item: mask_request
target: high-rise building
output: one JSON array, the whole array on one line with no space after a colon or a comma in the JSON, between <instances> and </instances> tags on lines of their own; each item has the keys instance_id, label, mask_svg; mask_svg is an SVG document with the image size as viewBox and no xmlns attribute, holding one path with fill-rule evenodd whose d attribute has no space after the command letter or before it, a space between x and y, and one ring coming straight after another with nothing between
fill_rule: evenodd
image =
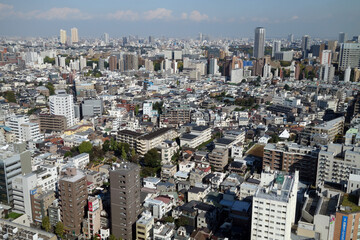
<instances>
[{"instance_id":1,"label":"high-rise building","mask_svg":"<svg viewBox=\"0 0 360 240\"><path fill-rule=\"evenodd\" d=\"M71 42L74 43L78 43L79 39L78 38L78 29L76 28L71 28Z\"/></svg>"},{"instance_id":2,"label":"high-rise building","mask_svg":"<svg viewBox=\"0 0 360 240\"><path fill-rule=\"evenodd\" d=\"M340 70L344 70L348 67L355 68L355 67L359 68L360 66L360 43L342 43L340 49L340 53L339 68Z\"/></svg>"},{"instance_id":3,"label":"high-rise building","mask_svg":"<svg viewBox=\"0 0 360 240\"><path fill-rule=\"evenodd\" d=\"M350 80L351 70L350 66L348 66L345 71L344 78L344 82L349 82Z\"/></svg>"},{"instance_id":4,"label":"high-rise building","mask_svg":"<svg viewBox=\"0 0 360 240\"><path fill-rule=\"evenodd\" d=\"M81 225L83 221L85 214L85 208L87 204L87 185L86 174L80 170L73 167L69 167L62 171L62 176L59 182L60 207L61 213L61 219L64 225L65 230L71 235L78 236L81 232Z\"/></svg>"},{"instance_id":5,"label":"high-rise building","mask_svg":"<svg viewBox=\"0 0 360 240\"><path fill-rule=\"evenodd\" d=\"M149 43L154 43L154 37L153 36L149 36Z\"/></svg>"},{"instance_id":6,"label":"high-rise building","mask_svg":"<svg viewBox=\"0 0 360 240\"><path fill-rule=\"evenodd\" d=\"M49 97L50 113L53 115L58 115L65 116L67 120L67 127L72 127L75 123L75 115L74 108L73 95L67 94L59 94L57 95L53 95Z\"/></svg>"},{"instance_id":7,"label":"high-rise building","mask_svg":"<svg viewBox=\"0 0 360 240\"><path fill-rule=\"evenodd\" d=\"M118 69L117 58L117 57L113 55L114 56L110 56L109 61L109 67L110 71L114 71Z\"/></svg>"},{"instance_id":8,"label":"high-rise building","mask_svg":"<svg viewBox=\"0 0 360 240\"><path fill-rule=\"evenodd\" d=\"M261 179L260 186L253 197L252 204L251 238L252 240L269 239L275 239L282 240L291 239L291 228L295 221L296 207L298 183L298 171L285 175L282 173L273 173L265 171L261 175Z\"/></svg>"},{"instance_id":9,"label":"high-rise building","mask_svg":"<svg viewBox=\"0 0 360 240\"><path fill-rule=\"evenodd\" d=\"M104 40L105 44L108 44L109 42L109 34L108 33L104 33Z\"/></svg>"},{"instance_id":10,"label":"high-rise building","mask_svg":"<svg viewBox=\"0 0 360 240\"><path fill-rule=\"evenodd\" d=\"M138 70L138 56L135 54L124 54L124 68L125 72L127 70Z\"/></svg>"},{"instance_id":11,"label":"high-rise building","mask_svg":"<svg viewBox=\"0 0 360 240\"><path fill-rule=\"evenodd\" d=\"M339 43L342 44L342 43L346 43L347 39L347 34L343 32L340 32L339 35Z\"/></svg>"},{"instance_id":12,"label":"high-rise building","mask_svg":"<svg viewBox=\"0 0 360 240\"><path fill-rule=\"evenodd\" d=\"M115 166L114 166L112 171L110 171L110 189L111 211L111 220L112 224L111 229L113 235L118 238L121 237L122 239L129 240L135 239L136 221L140 212L140 186L141 188L139 172L140 174L140 167L134 163L124 162Z\"/></svg>"},{"instance_id":13,"label":"high-rise building","mask_svg":"<svg viewBox=\"0 0 360 240\"><path fill-rule=\"evenodd\" d=\"M67 40L66 31L66 30L61 29L60 32L60 42L61 44L65 44Z\"/></svg>"},{"instance_id":14,"label":"high-rise building","mask_svg":"<svg viewBox=\"0 0 360 240\"><path fill-rule=\"evenodd\" d=\"M288 37L288 42L292 43L293 41L294 43L294 35L293 34L289 34Z\"/></svg>"},{"instance_id":15,"label":"high-rise building","mask_svg":"<svg viewBox=\"0 0 360 240\"><path fill-rule=\"evenodd\" d=\"M332 60L332 51L330 50L323 50L321 56L320 60L320 64L324 64L323 65L325 64L330 65Z\"/></svg>"},{"instance_id":16,"label":"high-rise building","mask_svg":"<svg viewBox=\"0 0 360 240\"><path fill-rule=\"evenodd\" d=\"M327 45L327 49L332 51L332 53L335 53L338 41L334 40L330 41L328 41Z\"/></svg>"},{"instance_id":17,"label":"high-rise building","mask_svg":"<svg viewBox=\"0 0 360 240\"><path fill-rule=\"evenodd\" d=\"M308 35L304 35L302 38L301 46L303 57L303 58L307 58L308 54L308 52L310 49L310 45L311 37Z\"/></svg>"},{"instance_id":18,"label":"high-rise building","mask_svg":"<svg viewBox=\"0 0 360 240\"><path fill-rule=\"evenodd\" d=\"M60 132L66 129L67 127L67 120L65 116L58 115L44 114L39 114L40 127L40 131L43 132L44 132L47 130L56 131Z\"/></svg>"},{"instance_id":19,"label":"high-rise building","mask_svg":"<svg viewBox=\"0 0 360 240\"><path fill-rule=\"evenodd\" d=\"M280 52L281 50L281 41L279 40L275 40L274 42L273 40L272 53L272 57L274 57L276 52Z\"/></svg>"},{"instance_id":20,"label":"high-rise building","mask_svg":"<svg viewBox=\"0 0 360 240\"><path fill-rule=\"evenodd\" d=\"M214 74L218 73L218 70L219 68L217 64L217 59L215 58L211 58L209 61L209 74L215 75Z\"/></svg>"},{"instance_id":21,"label":"high-rise building","mask_svg":"<svg viewBox=\"0 0 360 240\"><path fill-rule=\"evenodd\" d=\"M265 28L261 27L257 27L255 30L255 37L253 53L254 57L258 59L258 58L262 58L264 56L265 46Z\"/></svg>"}]
</instances>

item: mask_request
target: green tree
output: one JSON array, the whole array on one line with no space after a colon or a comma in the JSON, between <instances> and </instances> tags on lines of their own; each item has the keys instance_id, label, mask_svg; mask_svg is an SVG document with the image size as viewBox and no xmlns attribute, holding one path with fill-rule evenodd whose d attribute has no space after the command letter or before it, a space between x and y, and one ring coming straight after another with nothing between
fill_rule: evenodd
<instances>
[{"instance_id":1,"label":"green tree","mask_svg":"<svg viewBox=\"0 0 360 240\"><path fill-rule=\"evenodd\" d=\"M126 148L122 147L121 156L123 160L126 160L127 159L127 155L125 151L125 149Z\"/></svg>"},{"instance_id":2,"label":"green tree","mask_svg":"<svg viewBox=\"0 0 360 240\"><path fill-rule=\"evenodd\" d=\"M50 81L45 87L49 89L49 94L51 95L55 95L55 90L54 86Z\"/></svg>"},{"instance_id":3,"label":"green tree","mask_svg":"<svg viewBox=\"0 0 360 240\"><path fill-rule=\"evenodd\" d=\"M181 216L181 217L175 220L175 224L177 228L181 226L186 226L188 223L188 221L185 217Z\"/></svg>"},{"instance_id":4,"label":"green tree","mask_svg":"<svg viewBox=\"0 0 360 240\"><path fill-rule=\"evenodd\" d=\"M47 55L44 59L44 63L49 63L53 65L55 64L55 58L51 58L48 56Z\"/></svg>"},{"instance_id":5,"label":"green tree","mask_svg":"<svg viewBox=\"0 0 360 240\"><path fill-rule=\"evenodd\" d=\"M138 115L139 111L139 105L136 105L135 108L135 115Z\"/></svg>"},{"instance_id":6,"label":"green tree","mask_svg":"<svg viewBox=\"0 0 360 240\"><path fill-rule=\"evenodd\" d=\"M14 91L6 91L5 94L4 98L9 102L11 102L16 103L16 99Z\"/></svg>"},{"instance_id":7,"label":"green tree","mask_svg":"<svg viewBox=\"0 0 360 240\"><path fill-rule=\"evenodd\" d=\"M46 217L43 217L42 222L42 229L43 229L48 232L50 232L51 228L50 221L48 216L44 216Z\"/></svg>"},{"instance_id":8,"label":"green tree","mask_svg":"<svg viewBox=\"0 0 360 240\"><path fill-rule=\"evenodd\" d=\"M64 226L62 222L60 221L56 224L55 229L55 234L61 237L62 238L63 238L64 230Z\"/></svg>"},{"instance_id":9,"label":"green tree","mask_svg":"<svg viewBox=\"0 0 360 240\"><path fill-rule=\"evenodd\" d=\"M80 155L82 153L91 153L93 148L92 144L89 141L85 141L81 143L78 148L79 150Z\"/></svg>"},{"instance_id":10,"label":"green tree","mask_svg":"<svg viewBox=\"0 0 360 240\"><path fill-rule=\"evenodd\" d=\"M284 88L287 92L288 91L290 90L290 86L287 84L285 84Z\"/></svg>"},{"instance_id":11,"label":"green tree","mask_svg":"<svg viewBox=\"0 0 360 240\"><path fill-rule=\"evenodd\" d=\"M158 153L157 149L154 148L150 150L144 155L144 162L146 166L154 168L160 167L161 162L161 158L159 153Z\"/></svg>"},{"instance_id":12,"label":"green tree","mask_svg":"<svg viewBox=\"0 0 360 240\"><path fill-rule=\"evenodd\" d=\"M112 234L109 236L109 240L117 240L115 236Z\"/></svg>"},{"instance_id":13,"label":"green tree","mask_svg":"<svg viewBox=\"0 0 360 240\"><path fill-rule=\"evenodd\" d=\"M70 151L69 151L65 153L64 155L65 159L67 157L72 157L73 155L74 154Z\"/></svg>"},{"instance_id":14,"label":"green tree","mask_svg":"<svg viewBox=\"0 0 360 240\"><path fill-rule=\"evenodd\" d=\"M108 140L106 140L103 145L102 148L104 152L106 152L110 150L110 141Z\"/></svg>"}]
</instances>

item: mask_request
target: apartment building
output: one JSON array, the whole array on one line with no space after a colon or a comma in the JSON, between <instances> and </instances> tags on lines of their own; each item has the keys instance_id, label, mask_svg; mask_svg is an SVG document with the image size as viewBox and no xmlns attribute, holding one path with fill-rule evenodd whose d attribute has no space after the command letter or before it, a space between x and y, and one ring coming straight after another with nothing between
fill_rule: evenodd
<instances>
[{"instance_id":1,"label":"apartment building","mask_svg":"<svg viewBox=\"0 0 360 240\"><path fill-rule=\"evenodd\" d=\"M81 227L85 214L85 208L87 204L87 187L86 174L80 170L72 167L68 167L62 171L62 175L63 175L59 181L59 189L61 217L66 232L74 236L78 236L81 232L82 227Z\"/></svg>"},{"instance_id":2,"label":"apartment building","mask_svg":"<svg viewBox=\"0 0 360 240\"><path fill-rule=\"evenodd\" d=\"M43 217L48 216L48 210L49 208L56 198L55 196L55 192L51 191L45 192L42 191L41 188L36 188L31 191L30 199L31 199L32 220L35 222L40 223L42 222Z\"/></svg>"},{"instance_id":3,"label":"apartment building","mask_svg":"<svg viewBox=\"0 0 360 240\"><path fill-rule=\"evenodd\" d=\"M135 239L136 234L135 233L137 217L140 213L140 189L141 185L140 180L140 168L138 165L127 162L126 163L116 164L110 172L110 177L111 221L112 222L111 229L112 233L115 237L124 239L125 240L130 240Z\"/></svg>"},{"instance_id":4,"label":"apartment building","mask_svg":"<svg viewBox=\"0 0 360 240\"><path fill-rule=\"evenodd\" d=\"M360 155L360 147L346 146L339 144L334 144L332 143L325 147L319 152L317 170L317 175L316 186L322 186L326 182L330 182L337 183L345 185L349 179L349 177L352 171L360 169L360 161L359 163Z\"/></svg>"},{"instance_id":5,"label":"apartment building","mask_svg":"<svg viewBox=\"0 0 360 240\"><path fill-rule=\"evenodd\" d=\"M147 211L145 211L140 218L136 223L136 239L138 240L142 240L151 239L152 237L152 230L154 223L154 217L152 217L151 213Z\"/></svg>"},{"instance_id":6,"label":"apartment building","mask_svg":"<svg viewBox=\"0 0 360 240\"><path fill-rule=\"evenodd\" d=\"M178 135L174 128L161 128L153 132L143 135L138 139L137 146L137 152L142 155L143 155L148 151L153 148L155 148L160 145L163 141L175 139Z\"/></svg>"},{"instance_id":7,"label":"apartment building","mask_svg":"<svg viewBox=\"0 0 360 240\"><path fill-rule=\"evenodd\" d=\"M180 107L166 108L162 114L160 116L160 122L165 122L165 121L169 124L175 125L189 123L191 120L191 116L190 111L191 113L190 107L186 106L182 106Z\"/></svg>"},{"instance_id":8,"label":"apartment building","mask_svg":"<svg viewBox=\"0 0 360 240\"><path fill-rule=\"evenodd\" d=\"M216 148L207 156L209 157L209 161L211 165L214 169L215 171L222 172L224 171L224 169L228 163L228 150L223 148Z\"/></svg>"},{"instance_id":9,"label":"apartment building","mask_svg":"<svg viewBox=\"0 0 360 240\"><path fill-rule=\"evenodd\" d=\"M263 170L267 166L269 166L271 170L275 170L288 172L292 172L299 169L299 175L301 180L306 181L311 183L315 182L316 178L316 174L318 154L318 150L315 148L307 147L294 143L288 143L278 143L277 144L271 143L266 144L264 148L263 161Z\"/></svg>"},{"instance_id":10,"label":"apartment building","mask_svg":"<svg viewBox=\"0 0 360 240\"><path fill-rule=\"evenodd\" d=\"M267 239L272 240L286 240L291 239L291 228L295 221L298 181L298 170L297 172L286 175L282 173L263 172L261 175L261 185L256 192L253 198L252 205L251 238L253 240Z\"/></svg>"},{"instance_id":11,"label":"apartment building","mask_svg":"<svg viewBox=\"0 0 360 240\"><path fill-rule=\"evenodd\" d=\"M129 130L122 130L120 131L119 131L116 137L116 140L120 142L127 143L131 146L129 147L137 150L137 144L139 137L143 135L144 134L136 132Z\"/></svg>"},{"instance_id":12,"label":"apartment building","mask_svg":"<svg viewBox=\"0 0 360 240\"><path fill-rule=\"evenodd\" d=\"M64 131L67 127L67 121L65 116L57 115L43 114L39 114L38 119L39 117L40 129L40 130L42 133L48 130L49 131L53 131L60 132Z\"/></svg>"},{"instance_id":13,"label":"apartment building","mask_svg":"<svg viewBox=\"0 0 360 240\"><path fill-rule=\"evenodd\" d=\"M195 148L202 144L203 143L210 140L211 138L211 128L207 126L195 126L197 127L193 127L190 133L184 133L180 138L180 145L181 147L186 146L190 148Z\"/></svg>"},{"instance_id":14,"label":"apartment building","mask_svg":"<svg viewBox=\"0 0 360 240\"><path fill-rule=\"evenodd\" d=\"M336 135L339 134L343 134L344 129L345 117L340 117L329 121L325 122L321 124L311 127L310 126L311 130L310 130L312 134L327 134L330 140L333 141L334 141Z\"/></svg>"}]
</instances>

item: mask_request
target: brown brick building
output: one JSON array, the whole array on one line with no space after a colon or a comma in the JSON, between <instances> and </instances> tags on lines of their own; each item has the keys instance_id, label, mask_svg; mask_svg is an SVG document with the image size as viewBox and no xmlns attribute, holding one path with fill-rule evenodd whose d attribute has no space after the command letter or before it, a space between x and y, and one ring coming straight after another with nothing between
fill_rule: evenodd
<instances>
[{"instance_id":1,"label":"brown brick building","mask_svg":"<svg viewBox=\"0 0 360 240\"><path fill-rule=\"evenodd\" d=\"M57 131L62 131L66 129L67 127L67 121L65 116L56 115L44 114L40 114L39 117L40 132L45 132L46 130Z\"/></svg>"},{"instance_id":2,"label":"brown brick building","mask_svg":"<svg viewBox=\"0 0 360 240\"><path fill-rule=\"evenodd\" d=\"M135 239L136 222L140 213L140 168L138 165L127 162L125 163L117 164L111 172L110 170L110 187L111 209L111 228L112 234L125 240L130 240Z\"/></svg>"},{"instance_id":3,"label":"brown brick building","mask_svg":"<svg viewBox=\"0 0 360 240\"><path fill-rule=\"evenodd\" d=\"M62 223L63 221L65 231L72 235L77 236L81 233L81 225L83 221L85 214L85 208L87 205L87 184L86 177L85 173L75 168L68 167L65 171L62 172L62 177L59 182L59 188L61 217Z\"/></svg>"}]
</instances>

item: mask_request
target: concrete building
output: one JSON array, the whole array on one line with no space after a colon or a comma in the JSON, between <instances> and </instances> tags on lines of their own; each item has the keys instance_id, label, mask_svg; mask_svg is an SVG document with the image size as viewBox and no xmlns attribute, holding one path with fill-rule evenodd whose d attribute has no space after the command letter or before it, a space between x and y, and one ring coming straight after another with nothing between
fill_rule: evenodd
<instances>
[{"instance_id":1,"label":"concrete building","mask_svg":"<svg viewBox=\"0 0 360 240\"><path fill-rule=\"evenodd\" d=\"M125 72L127 70L138 70L138 56L135 54L124 54L124 68Z\"/></svg>"},{"instance_id":2,"label":"concrete building","mask_svg":"<svg viewBox=\"0 0 360 240\"><path fill-rule=\"evenodd\" d=\"M340 47L340 54L339 65L339 69L344 71L345 69L349 67L353 69L354 67L360 68L360 43L342 43Z\"/></svg>"},{"instance_id":3,"label":"concrete building","mask_svg":"<svg viewBox=\"0 0 360 240\"><path fill-rule=\"evenodd\" d=\"M78 43L79 41L78 33L78 29L76 28L71 28L71 42L74 43Z\"/></svg>"},{"instance_id":4,"label":"concrete building","mask_svg":"<svg viewBox=\"0 0 360 240\"><path fill-rule=\"evenodd\" d=\"M172 158L177 151L179 150L179 145L175 142L177 141L168 140L163 141L157 148L160 149L161 153L161 158L162 164L169 163L170 163Z\"/></svg>"},{"instance_id":5,"label":"concrete building","mask_svg":"<svg viewBox=\"0 0 360 240\"><path fill-rule=\"evenodd\" d=\"M59 132L64 131L67 127L67 120L65 116L58 115L44 114L39 114L40 130L42 133L48 130L50 131L54 131Z\"/></svg>"},{"instance_id":6,"label":"concrete building","mask_svg":"<svg viewBox=\"0 0 360 240\"><path fill-rule=\"evenodd\" d=\"M13 179L12 184L13 197L14 211L19 213L26 214L32 221L32 214L31 197L30 199L31 192L37 185L37 178L36 174L32 173L28 173L30 174L23 175L19 175Z\"/></svg>"},{"instance_id":7,"label":"concrete building","mask_svg":"<svg viewBox=\"0 0 360 240\"><path fill-rule=\"evenodd\" d=\"M166 107L164 111L160 116L160 122L165 122L168 124L173 124L175 125L189 123L191 119L191 115L190 114L191 110L190 110L189 106L180 106L182 107L167 108Z\"/></svg>"},{"instance_id":8,"label":"concrete building","mask_svg":"<svg viewBox=\"0 0 360 240\"><path fill-rule=\"evenodd\" d=\"M272 57L274 57L276 52L280 52L281 50L281 40L275 40L273 41L272 52Z\"/></svg>"},{"instance_id":9,"label":"concrete building","mask_svg":"<svg viewBox=\"0 0 360 240\"><path fill-rule=\"evenodd\" d=\"M65 116L67 120L67 127L71 127L71 126L75 125L75 115L74 108L73 95L67 94L60 94L56 95L53 95L49 97L50 112L52 115L58 115Z\"/></svg>"},{"instance_id":10,"label":"concrete building","mask_svg":"<svg viewBox=\"0 0 360 240\"><path fill-rule=\"evenodd\" d=\"M305 35L302 37L301 48L302 52L302 56L303 58L307 58L308 57L308 53L310 49L311 43L310 44L311 39L309 35Z\"/></svg>"},{"instance_id":11,"label":"concrete building","mask_svg":"<svg viewBox=\"0 0 360 240\"><path fill-rule=\"evenodd\" d=\"M360 162L356 160L360 159L360 147L346 146L341 145L343 144L336 144L330 143L327 147L323 147L321 151L319 152L317 170L317 178L316 185L321 186L328 182L338 183L343 185L347 184L351 172L355 170L360 169Z\"/></svg>"},{"instance_id":12,"label":"concrete building","mask_svg":"<svg viewBox=\"0 0 360 240\"><path fill-rule=\"evenodd\" d=\"M101 226L101 211L103 210L102 203L100 196L89 196L88 198L88 202L87 225L88 223L87 230L88 228L87 236L90 238L94 236L100 232Z\"/></svg>"},{"instance_id":13,"label":"concrete building","mask_svg":"<svg viewBox=\"0 0 360 240\"><path fill-rule=\"evenodd\" d=\"M120 131L119 131L116 137L117 141L125 143L127 143L131 146L129 147L132 148L136 150L137 152L137 145L139 137L143 135L144 134L136 132L129 130L122 130Z\"/></svg>"},{"instance_id":14,"label":"concrete building","mask_svg":"<svg viewBox=\"0 0 360 240\"><path fill-rule=\"evenodd\" d=\"M16 140L19 141L23 138L22 133L22 126L20 125L24 124L29 123L29 119L28 116L22 115L16 115L18 116L14 116L7 119L5 125L11 128L11 132L15 133Z\"/></svg>"},{"instance_id":15,"label":"concrete building","mask_svg":"<svg viewBox=\"0 0 360 240\"><path fill-rule=\"evenodd\" d=\"M197 127L193 127L190 133L184 133L180 138L180 146L186 146L191 148L195 148L202 144L203 143L210 140L211 138L211 128L207 126L195 126Z\"/></svg>"},{"instance_id":16,"label":"concrete building","mask_svg":"<svg viewBox=\"0 0 360 240\"><path fill-rule=\"evenodd\" d=\"M110 55L109 62L109 70L112 71L116 71L118 69L117 56L112 55L111 57Z\"/></svg>"},{"instance_id":17,"label":"concrete building","mask_svg":"<svg viewBox=\"0 0 360 240\"><path fill-rule=\"evenodd\" d=\"M81 169L85 169L88 164L89 164L90 160L89 154L87 153L82 153L78 155L73 157L68 160L68 164L69 163L76 167L74 168Z\"/></svg>"},{"instance_id":18,"label":"concrete building","mask_svg":"<svg viewBox=\"0 0 360 240\"><path fill-rule=\"evenodd\" d=\"M218 70L219 68L217 63L217 59L215 58L211 58L209 61L209 74L214 75L218 73Z\"/></svg>"},{"instance_id":19,"label":"concrete building","mask_svg":"<svg viewBox=\"0 0 360 240\"><path fill-rule=\"evenodd\" d=\"M143 155L148 151L153 148L155 148L160 145L163 141L170 139L175 139L177 136L177 132L172 128L161 128L153 132L143 135L142 136L138 138L137 147L137 151L138 153Z\"/></svg>"},{"instance_id":20,"label":"concrete building","mask_svg":"<svg viewBox=\"0 0 360 240\"><path fill-rule=\"evenodd\" d=\"M263 170L268 166L271 170L275 170L289 172L299 171L299 175L301 180L306 181L311 183L315 182L316 178L316 171L318 155L318 151L314 148L304 146L293 143L288 143L278 143L277 144L271 143L266 144L264 148L263 163Z\"/></svg>"},{"instance_id":21,"label":"concrete building","mask_svg":"<svg viewBox=\"0 0 360 240\"><path fill-rule=\"evenodd\" d=\"M216 148L210 153L209 154L209 161L211 165L214 169L216 171L223 172L225 167L228 163L228 150L223 148Z\"/></svg>"},{"instance_id":22,"label":"concrete building","mask_svg":"<svg viewBox=\"0 0 360 240\"><path fill-rule=\"evenodd\" d=\"M82 113L83 117L88 117L101 116L103 112L103 105L102 100L84 100L82 104Z\"/></svg>"},{"instance_id":23,"label":"concrete building","mask_svg":"<svg viewBox=\"0 0 360 240\"><path fill-rule=\"evenodd\" d=\"M67 40L66 30L61 29L60 32L60 42L61 44L65 44Z\"/></svg>"},{"instance_id":24,"label":"concrete building","mask_svg":"<svg viewBox=\"0 0 360 240\"><path fill-rule=\"evenodd\" d=\"M343 135L345 119L344 117L341 117L334 119L312 127L310 127L311 134L327 134L330 140L334 141L336 135L339 134Z\"/></svg>"},{"instance_id":25,"label":"concrete building","mask_svg":"<svg viewBox=\"0 0 360 240\"><path fill-rule=\"evenodd\" d=\"M127 163L116 164L110 172L110 179L111 219L112 224L111 229L113 235L118 238L120 237L125 240L130 240L135 239L136 221L140 212L140 186L141 186L139 173L141 168L135 164L127 162Z\"/></svg>"},{"instance_id":26,"label":"concrete building","mask_svg":"<svg viewBox=\"0 0 360 240\"><path fill-rule=\"evenodd\" d=\"M275 60L288 61L292 61L293 59L294 52L292 51L281 51L279 52L275 52L274 55Z\"/></svg>"},{"instance_id":27,"label":"concrete building","mask_svg":"<svg viewBox=\"0 0 360 240\"><path fill-rule=\"evenodd\" d=\"M61 217L62 223L63 221L65 231L71 235L78 236L81 232L82 227L81 226L85 216L85 208L87 204L87 187L86 174L80 170L78 170L75 168L69 167L61 171L63 176L59 179L59 189Z\"/></svg>"},{"instance_id":28,"label":"concrete building","mask_svg":"<svg viewBox=\"0 0 360 240\"><path fill-rule=\"evenodd\" d=\"M44 217L49 215L48 212L49 208L56 198L55 196L55 192L52 191L44 192L40 189L42 188L36 188L31 191L31 195L30 197L31 201L32 213L32 220L37 223L41 223Z\"/></svg>"},{"instance_id":29,"label":"concrete building","mask_svg":"<svg viewBox=\"0 0 360 240\"><path fill-rule=\"evenodd\" d=\"M255 30L255 35L254 46L253 50L254 54L253 56L257 59L264 57L265 47L265 28L261 27L257 27Z\"/></svg>"},{"instance_id":30,"label":"concrete building","mask_svg":"<svg viewBox=\"0 0 360 240\"><path fill-rule=\"evenodd\" d=\"M346 43L346 42L348 38L346 33L342 32L340 32L339 35L339 42L340 44L345 43Z\"/></svg>"},{"instance_id":31,"label":"concrete building","mask_svg":"<svg viewBox=\"0 0 360 240\"><path fill-rule=\"evenodd\" d=\"M152 229L153 229L154 222L154 218L151 214L150 212L144 212L140 218L136 222L136 239L139 240L144 240L151 239L153 235Z\"/></svg>"},{"instance_id":32,"label":"concrete building","mask_svg":"<svg viewBox=\"0 0 360 240\"><path fill-rule=\"evenodd\" d=\"M296 206L298 185L298 173L297 171L288 175L285 175L281 173L277 173L263 172L261 175L261 182L262 184L256 192L253 198L252 205L251 238L252 240L263 239L273 239L284 240L291 239L291 229L295 221Z\"/></svg>"},{"instance_id":33,"label":"concrete building","mask_svg":"<svg viewBox=\"0 0 360 240\"><path fill-rule=\"evenodd\" d=\"M153 239L160 240L166 240L173 239L175 232L175 225L170 223L167 223L163 224L159 222L156 222L158 223L154 225L153 232Z\"/></svg>"},{"instance_id":34,"label":"concrete building","mask_svg":"<svg viewBox=\"0 0 360 240\"><path fill-rule=\"evenodd\" d=\"M30 151L26 151L22 149L11 151L8 149L0 149L0 179L2 179L0 182L0 202L7 204L13 204L13 194L12 187L13 189L12 181L18 176L22 174L26 174L31 172L31 155Z\"/></svg>"}]
</instances>

